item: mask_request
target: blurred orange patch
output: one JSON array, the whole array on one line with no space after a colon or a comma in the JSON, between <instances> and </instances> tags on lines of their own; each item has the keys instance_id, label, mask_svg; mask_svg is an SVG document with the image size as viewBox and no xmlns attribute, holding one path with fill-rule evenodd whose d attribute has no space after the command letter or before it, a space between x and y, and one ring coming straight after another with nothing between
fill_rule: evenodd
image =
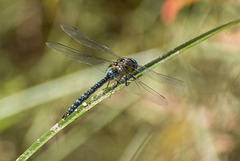
<instances>
[{"instance_id":1,"label":"blurred orange patch","mask_svg":"<svg viewBox=\"0 0 240 161\"><path fill-rule=\"evenodd\" d=\"M161 11L161 16L160 16L163 23L168 24L170 24L175 21L175 20L180 9L197 1L198 0L167 0L164 2L163 3Z\"/></svg>"}]
</instances>

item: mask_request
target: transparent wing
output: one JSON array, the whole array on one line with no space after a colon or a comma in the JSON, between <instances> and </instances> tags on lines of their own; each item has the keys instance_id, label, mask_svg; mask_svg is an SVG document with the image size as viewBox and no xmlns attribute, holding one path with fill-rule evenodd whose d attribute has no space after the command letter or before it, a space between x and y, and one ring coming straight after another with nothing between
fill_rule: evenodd
<instances>
[{"instance_id":1,"label":"transparent wing","mask_svg":"<svg viewBox=\"0 0 240 161\"><path fill-rule=\"evenodd\" d=\"M106 64L106 66L110 66L108 65L112 63L112 62L99 57L94 56L90 55L84 53L69 47L62 44L58 43L47 42L46 45L53 50L61 54L66 56L68 58L72 60L74 60L83 63L93 66L95 66L101 64ZM106 67L105 70L107 69Z\"/></svg>"},{"instance_id":2,"label":"transparent wing","mask_svg":"<svg viewBox=\"0 0 240 161\"><path fill-rule=\"evenodd\" d=\"M134 80L136 81L130 83L127 87L126 89L130 92L135 94L141 97L154 103L158 104L162 106L166 106L168 103L166 98L162 95L150 87L149 86L138 79Z\"/></svg>"},{"instance_id":3,"label":"transparent wing","mask_svg":"<svg viewBox=\"0 0 240 161\"><path fill-rule=\"evenodd\" d=\"M60 25L63 31L73 38L76 41L90 48L103 52L110 54L118 58L120 57L118 56L111 50L107 47L100 44L99 44L75 28L71 26L63 24L61 25Z\"/></svg>"},{"instance_id":4,"label":"transparent wing","mask_svg":"<svg viewBox=\"0 0 240 161\"><path fill-rule=\"evenodd\" d=\"M125 71L129 73L128 74L134 81L129 84L129 88L127 88L127 90L137 95L154 103L164 106L168 104L166 98L154 89L150 87L146 84L139 79L141 78L135 78L131 72ZM173 87L177 87L182 89L187 88L187 84L180 80L158 73L146 67L142 66L140 66L139 70L146 70L146 73L143 75L150 78L156 82L157 84L159 83L163 83L163 85L169 85Z\"/></svg>"},{"instance_id":5,"label":"transparent wing","mask_svg":"<svg viewBox=\"0 0 240 161\"><path fill-rule=\"evenodd\" d=\"M180 80L164 75L156 72L148 68L143 66L138 66L142 69L146 70L146 73L144 73L144 76L146 76L150 78L158 83L162 83L162 84L183 89L187 88L187 84L184 82Z\"/></svg>"}]
</instances>

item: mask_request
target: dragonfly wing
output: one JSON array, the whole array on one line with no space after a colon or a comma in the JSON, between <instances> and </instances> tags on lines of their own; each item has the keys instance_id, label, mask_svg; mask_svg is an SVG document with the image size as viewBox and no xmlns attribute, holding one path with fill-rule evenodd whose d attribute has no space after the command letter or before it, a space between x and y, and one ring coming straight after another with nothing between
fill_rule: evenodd
<instances>
[{"instance_id":1,"label":"dragonfly wing","mask_svg":"<svg viewBox=\"0 0 240 161\"><path fill-rule=\"evenodd\" d=\"M130 83L127 87L126 89L132 93L133 93L145 99L162 106L166 106L168 103L166 98L162 95L150 87L149 86L138 79L134 80L136 81Z\"/></svg>"},{"instance_id":2,"label":"dragonfly wing","mask_svg":"<svg viewBox=\"0 0 240 161\"><path fill-rule=\"evenodd\" d=\"M107 47L100 44L99 44L75 28L71 26L63 24L61 25L60 25L63 31L73 38L76 41L90 48L103 52L110 54L118 58L120 57L118 56L111 50Z\"/></svg>"},{"instance_id":3,"label":"dragonfly wing","mask_svg":"<svg viewBox=\"0 0 240 161\"><path fill-rule=\"evenodd\" d=\"M53 50L63 55L72 60L74 60L83 63L93 66L97 66L96 65L105 63L107 65L111 64L112 62L99 57L87 54L84 53L69 47L62 44L58 43L47 42L46 45ZM105 69L106 71L106 68Z\"/></svg>"},{"instance_id":4,"label":"dragonfly wing","mask_svg":"<svg viewBox=\"0 0 240 161\"><path fill-rule=\"evenodd\" d=\"M150 78L158 83L163 83L165 86L165 84L170 86L179 88L183 89L187 88L187 84L184 82L180 80L164 75L156 72L144 66L139 66L141 69L142 71L142 69L146 71L146 73L144 73L144 75Z\"/></svg>"}]
</instances>

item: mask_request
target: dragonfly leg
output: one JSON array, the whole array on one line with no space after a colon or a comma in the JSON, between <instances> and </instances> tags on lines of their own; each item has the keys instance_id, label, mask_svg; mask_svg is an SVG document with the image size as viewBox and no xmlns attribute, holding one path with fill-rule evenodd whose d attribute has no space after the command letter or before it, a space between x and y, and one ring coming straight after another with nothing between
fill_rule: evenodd
<instances>
[{"instance_id":1,"label":"dragonfly leg","mask_svg":"<svg viewBox=\"0 0 240 161\"><path fill-rule=\"evenodd\" d=\"M137 79L133 74L129 73L129 74L125 76L125 81L124 79L125 85L126 86L127 86L131 83L127 81L131 78L135 79L133 80L137 80Z\"/></svg>"},{"instance_id":2,"label":"dragonfly leg","mask_svg":"<svg viewBox=\"0 0 240 161\"><path fill-rule=\"evenodd\" d=\"M132 77L135 81L137 78L133 75L132 76Z\"/></svg>"},{"instance_id":3,"label":"dragonfly leg","mask_svg":"<svg viewBox=\"0 0 240 161\"><path fill-rule=\"evenodd\" d=\"M121 80L123 77L124 76L119 76L119 77L114 80L116 80L116 84L114 85L116 86L122 83Z\"/></svg>"},{"instance_id":4,"label":"dragonfly leg","mask_svg":"<svg viewBox=\"0 0 240 161\"><path fill-rule=\"evenodd\" d=\"M111 89L110 88L111 93L109 97L110 99L113 93L113 90L115 85L114 85L110 87ZM110 82L109 80L107 87L109 86ZM105 90L106 92L108 91L106 90Z\"/></svg>"},{"instance_id":5,"label":"dragonfly leg","mask_svg":"<svg viewBox=\"0 0 240 161\"><path fill-rule=\"evenodd\" d=\"M107 86L105 89L109 87L110 81L108 81Z\"/></svg>"},{"instance_id":6,"label":"dragonfly leg","mask_svg":"<svg viewBox=\"0 0 240 161\"><path fill-rule=\"evenodd\" d=\"M125 86L129 86L128 85L127 79L128 80L127 76L125 76L125 81L124 79L125 85Z\"/></svg>"},{"instance_id":7,"label":"dragonfly leg","mask_svg":"<svg viewBox=\"0 0 240 161\"><path fill-rule=\"evenodd\" d=\"M113 91L115 88L116 87L120 84L121 84L121 80L123 76L119 76L121 77L115 78L116 82L116 84L115 82L113 86L111 86L111 94L109 98L111 98L111 96L113 93ZM108 83L108 85L109 85L109 84Z\"/></svg>"},{"instance_id":8,"label":"dragonfly leg","mask_svg":"<svg viewBox=\"0 0 240 161\"><path fill-rule=\"evenodd\" d=\"M107 86L103 89L103 93L105 93L109 91L108 89L109 87L110 81L108 81Z\"/></svg>"},{"instance_id":9,"label":"dragonfly leg","mask_svg":"<svg viewBox=\"0 0 240 161\"><path fill-rule=\"evenodd\" d=\"M107 86L107 87L103 89L105 91L103 92L108 92L109 91L108 88L111 88L111 91L115 85L111 86L112 87L109 86L110 82L111 81L108 81Z\"/></svg>"}]
</instances>

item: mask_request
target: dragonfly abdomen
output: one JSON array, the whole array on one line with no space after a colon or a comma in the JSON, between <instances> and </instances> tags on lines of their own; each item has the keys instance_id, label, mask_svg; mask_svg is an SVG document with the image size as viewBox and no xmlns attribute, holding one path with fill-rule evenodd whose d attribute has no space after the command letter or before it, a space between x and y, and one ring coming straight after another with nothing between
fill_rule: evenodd
<instances>
[{"instance_id":1,"label":"dragonfly abdomen","mask_svg":"<svg viewBox=\"0 0 240 161\"><path fill-rule=\"evenodd\" d=\"M74 102L65 114L64 114L62 118L65 119L79 106L87 99L88 99L91 94L92 94L104 84L108 81L110 80L111 76L112 75L107 74L107 75L93 86L90 88L83 94L82 95L82 96L77 99L75 103Z\"/></svg>"}]
</instances>

